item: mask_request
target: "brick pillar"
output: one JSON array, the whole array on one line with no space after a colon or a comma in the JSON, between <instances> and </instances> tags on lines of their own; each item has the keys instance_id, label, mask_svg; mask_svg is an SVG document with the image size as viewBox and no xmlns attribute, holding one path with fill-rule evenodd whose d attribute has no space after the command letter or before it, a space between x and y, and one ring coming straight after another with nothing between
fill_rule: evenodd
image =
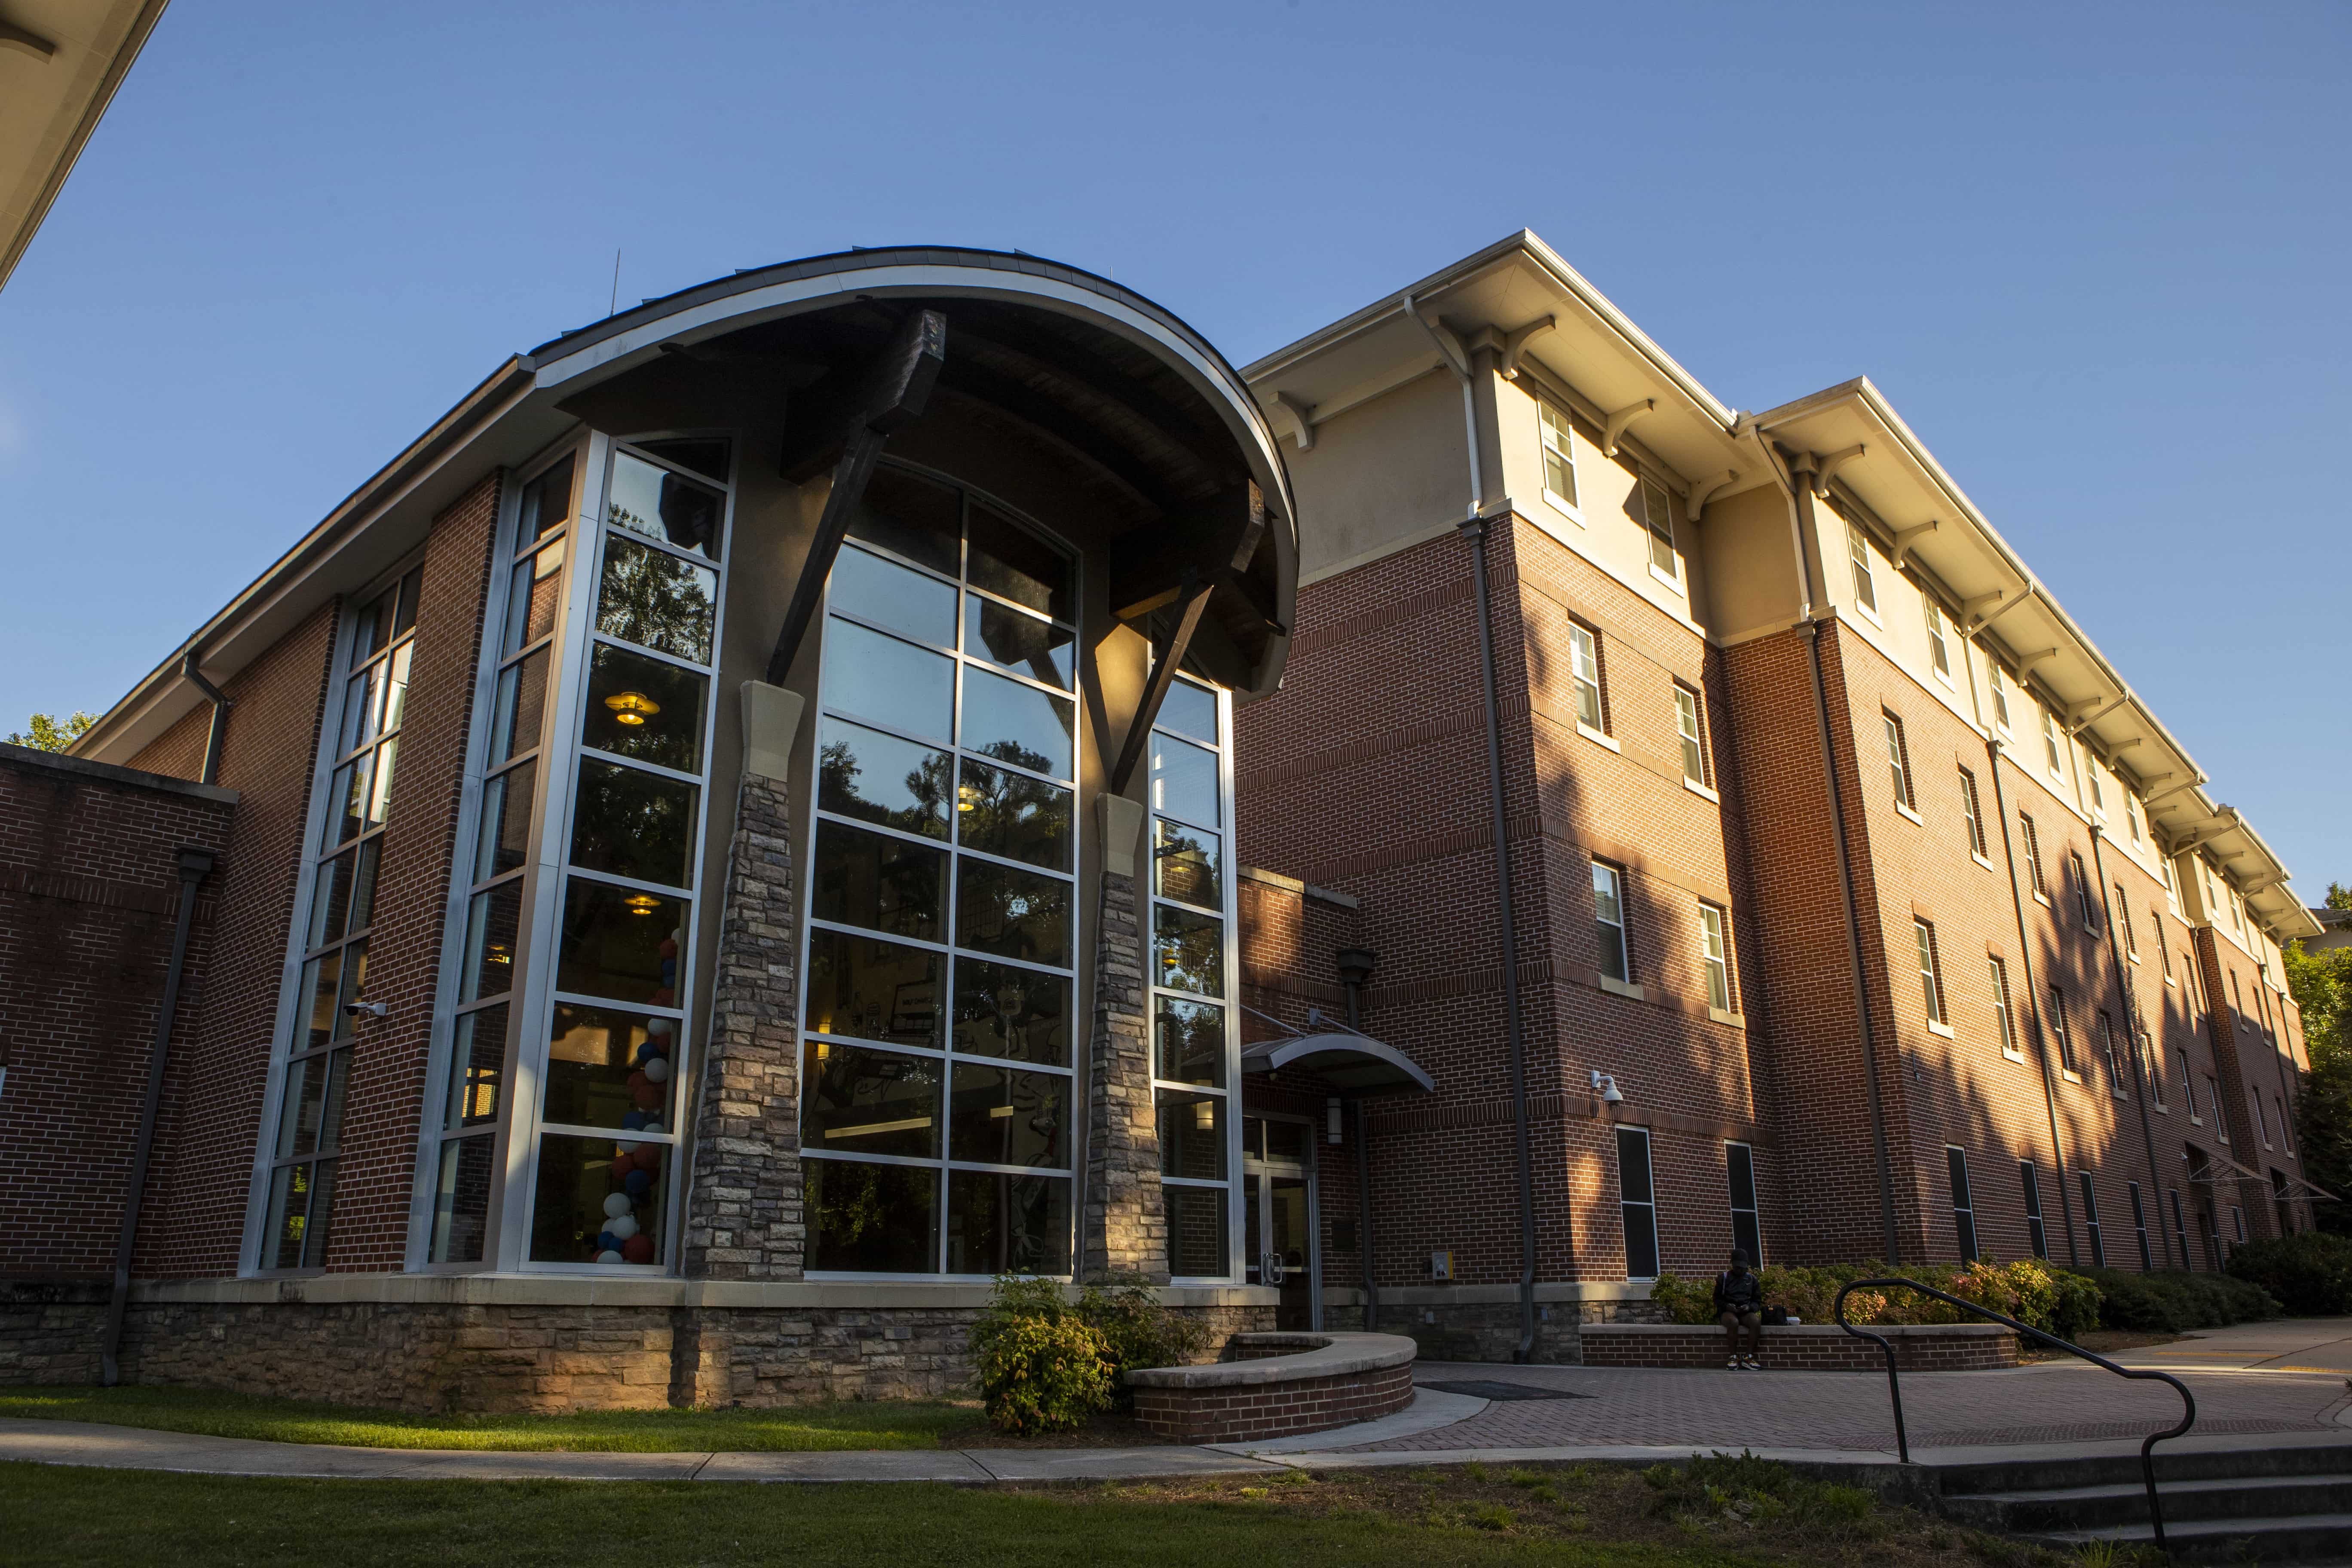
<instances>
[{"instance_id":1,"label":"brick pillar","mask_svg":"<svg viewBox=\"0 0 2352 1568\"><path fill-rule=\"evenodd\" d=\"M744 684L745 764L726 872L709 1027L696 1110L684 1263L687 1276L725 1279L798 1280L802 1276L805 1237L796 1120L797 950L786 768L803 700L796 695L756 682Z\"/></svg>"},{"instance_id":2,"label":"brick pillar","mask_svg":"<svg viewBox=\"0 0 2352 1568\"><path fill-rule=\"evenodd\" d=\"M1151 1085L1151 1044L1143 939L1138 913L1137 854L1144 811L1139 802L1107 795L1098 799L1105 860L1093 973L1094 1002L1087 1065L1088 1127L1081 1276L1137 1275L1160 1284L1168 1281L1167 1231L1160 1182L1156 1119Z\"/></svg>"}]
</instances>

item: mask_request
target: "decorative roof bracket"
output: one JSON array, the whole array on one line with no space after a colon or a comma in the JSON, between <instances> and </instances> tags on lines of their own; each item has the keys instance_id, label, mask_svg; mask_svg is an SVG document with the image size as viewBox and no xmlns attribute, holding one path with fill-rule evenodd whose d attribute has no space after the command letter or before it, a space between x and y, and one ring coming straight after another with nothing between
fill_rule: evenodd
<instances>
[{"instance_id":1,"label":"decorative roof bracket","mask_svg":"<svg viewBox=\"0 0 2352 1568\"><path fill-rule=\"evenodd\" d=\"M1316 422L1314 407L1289 392L1277 392L1275 395L1276 406L1290 419L1294 426L1293 435L1298 449L1302 453L1312 449L1315 444Z\"/></svg>"},{"instance_id":2,"label":"decorative roof bracket","mask_svg":"<svg viewBox=\"0 0 2352 1568\"><path fill-rule=\"evenodd\" d=\"M2033 669L2042 664L2055 659L2061 651L2054 646L2020 658L2018 664L2018 674L2021 683L2028 679Z\"/></svg>"},{"instance_id":3,"label":"decorative roof bracket","mask_svg":"<svg viewBox=\"0 0 2352 1568\"><path fill-rule=\"evenodd\" d=\"M1618 453L1620 438L1634 421L1654 411L1656 406L1655 399L1643 399L1606 415L1603 438L1601 447L1604 457L1614 458Z\"/></svg>"},{"instance_id":4,"label":"decorative roof bracket","mask_svg":"<svg viewBox=\"0 0 2352 1568\"><path fill-rule=\"evenodd\" d=\"M1922 524L1898 531L1894 537L1895 549L1893 558L1898 571L1907 564L1907 558L1916 540L1937 530L1939 522L1936 520L1931 520Z\"/></svg>"},{"instance_id":5,"label":"decorative roof bracket","mask_svg":"<svg viewBox=\"0 0 2352 1568\"><path fill-rule=\"evenodd\" d=\"M1811 482L1816 497L1826 497L1832 479L1836 471L1846 464L1865 455L1867 448L1865 444L1858 443L1846 448L1819 457Z\"/></svg>"},{"instance_id":6,"label":"decorative roof bracket","mask_svg":"<svg viewBox=\"0 0 2352 1568\"><path fill-rule=\"evenodd\" d=\"M1519 374L1519 361L1526 345L1534 339L1554 330L1557 324L1556 317L1548 315L1503 335L1499 363L1500 374L1507 381L1516 381Z\"/></svg>"},{"instance_id":7,"label":"decorative roof bracket","mask_svg":"<svg viewBox=\"0 0 2352 1568\"><path fill-rule=\"evenodd\" d=\"M2095 699L2078 705L2067 714L2067 721L2071 734L2078 739L2088 726L2124 705L2128 700L2128 694L2125 692L2101 707Z\"/></svg>"},{"instance_id":8,"label":"decorative roof bracket","mask_svg":"<svg viewBox=\"0 0 2352 1568\"><path fill-rule=\"evenodd\" d=\"M1740 476L1738 469L1727 469L1720 479L1695 481L1686 491L1686 503L1689 519L1695 523L1698 521L1705 507L1712 498L1738 481Z\"/></svg>"},{"instance_id":9,"label":"decorative roof bracket","mask_svg":"<svg viewBox=\"0 0 2352 1568\"><path fill-rule=\"evenodd\" d=\"M1992 623L2019 606L2030 602L2035 597L2035 587L2030 581L2014 598L2011 598L1989 614L1974 619L1970 635L1989 627ZM1969 605L1973 605L1980 601L1971 600ZM1996 598L2003 596L1997 593Z\"/></svg>"}]
</instances>

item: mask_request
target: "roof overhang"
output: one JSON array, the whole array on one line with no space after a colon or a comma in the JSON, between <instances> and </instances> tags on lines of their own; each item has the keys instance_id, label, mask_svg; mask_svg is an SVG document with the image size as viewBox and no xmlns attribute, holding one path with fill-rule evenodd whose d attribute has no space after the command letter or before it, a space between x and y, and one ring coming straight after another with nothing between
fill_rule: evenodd
<instances>
[{"instance_id":1,"label":"roof overhang","mask_svg":"<svg viewBox=\"0 0 2352 1568\"><path fill-rule=\"evenodd\" d=\"M1434 1085L1430 1076L1398 1049L1369 1037L1347 1032L1273 1038L1244 1047L1241 1059L1244 1074L1261 1075L1286 1069L1315 1074L1331 1088L1352 1093L1405 1090L1433 1091Z\"/></svg>"},{"instance_id":2,"label":"roof overhang","mask_svg":"<svg viewBox=\"0 0 2352 1568\"><path fill-rule=\"evenodd\" d=\"M509 360L345 500L118 701L73 748L77 754L116 763L136 754L204 699L180 671L186 654L200 650L202 669L215 683L229 678L335 595L359 591L415 545L429 521L493 465L523 462L576 422L559 404L664 354L667 345L689 346L740 329L866 299L962 297L991 300L1084 320L1144 350L1194 388L1221 420L1236 458L1264 492L1276 610L1286 628L1296 595L1297 548L1295 503L1274 433L1237 371L1204 339L1164 308L1104 278L1036 258L983 251L906 247L824 256L740 273L643 304ZM1271 691L1287 658L1287 631L1268 639L1251 689Z\"/></svg>"},{"instance_id":3,"label":"roof overhang","mask_svg":"<svg viewBox=\"0 0 2352 1568\"><path fill-rule=\"evenodd\" d=\"M166 0L17 0L0 22L0 288L5 286L159 18Z\"/></svg>"},{"instance_id":4,"label":"roof overhang","mask_svg":"<svg viewBox=\"0 0 2352 1568\"><path fill-rule=\"evenodd\" d=\"M1595 422L1652 402L1627 438L1684 481L1721 496L1765 483L1769 477L1754 451L1732 438L1736 416L1533 232L1523 230L1245 366L1244 373L1264 405L1294 435L1444 365L1447 359L1423 322L1444 327L1467 350L1493 347L1507 374L1528 369L1569 395ZM1717 489L1727 472L1739 478Z\"/></svg>"}]
</instances>

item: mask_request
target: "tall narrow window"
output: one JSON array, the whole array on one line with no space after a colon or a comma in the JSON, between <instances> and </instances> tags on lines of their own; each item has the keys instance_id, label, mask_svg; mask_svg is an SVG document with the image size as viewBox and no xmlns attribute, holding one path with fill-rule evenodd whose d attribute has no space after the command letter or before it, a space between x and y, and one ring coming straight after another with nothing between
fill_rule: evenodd
<instances>
[{"instance_id":1,"label":"tall narrow window","mask_svg":"<svg viewBox=\"0 0 2352 1568\"><path fill-rule=\"evenodd\" d=\"M1644 479L1639 486L1644 523L1648 535L1649 562L1653 571L1671 581L1680 581L1679 558L1675 549L1669 493L1664 487L1654 480Z\"/></svg>"},{"instance_id":2,"label":"tall narrow window","mask_svg":"<svg viewBox=\"0 0 2352 1568\"><path fill-rule=\"evenodd\" d=\"M1223 1121L1237 1115L1238 1081L1233 1075L1234 978L1212 955L1225 945L1233 917L1233 878L1229 869L1231 798L1224 784L1228 746L1223 694L1189 679L1179 679L1171 689L1152 737L1151 816L1155 935L1155 1077L1171 1275L1189 1278L1227 1277L1232 1269L1225 1227L1233 1174L1204 1145L1209 1137L1223 1137Z\"/></svg>"},{"instance_id":3,"label":"tall narrow window","mask_svg":"<svg viewBox=\"0 0 2352 1568\"><path fill-rule=\"evenodd\" d=\"M1751 1267L1761 1268L1764 1262L1752 1146L1743 1142L1726 1142L1727 1174L1734 1247L1745 1255Z\"/></svg>"},{"instance_id":4,"label":"tall narrow window","mask_svg":"<svg viewBox=\"0 0 2352 1568\"><path fill-rule=\"evenodd\" d=\"M2020 812L2021 832L2025 849L2030 885L2033 893L2046 900L2048 889L2038 843L2038 836L2033 820L2030 816Z\"/></svg>"},{"instance_id":5,"label":"tall narrow window","mask_svg":"<svg viewBox=\"0 0 2352 1568\"><path fill-rule=\"evenodd\" d=\"M887 464L877 471L831 574L824 632L800 1110L811 1271L949 1275L1068 1274L1072 1258L1074 983L1079 946L1076 565L1066 551L984 497L933 477ZM1160 1053L1203 1081L1181 1102L1159 1096L1160 1141L1175 1271L1223 1276L1227 1142L1223 921L1192 901L1220 908L1222 786L1213 697L1207 746L1152 734L1152 798L1175 819L1153 821L1156 885L1190 895L1144 910ZM1200 689L1181 685L1168 696L1160 724L1196 724ZM1204 1206L1174 1193L1188 1181L1213 1184Z\"/></svg>"},{"instance_id":6,"label":"tall narrow window","mask_svg":"<svg viewBox=\"0 0 2352 1568\"><path fill-rule=\"evenodd\" d=\"M2095 757L2085 754L2088 758L2085 773L2093 814L2104 821L2105 813L2104 793L2100 776L2102 770Z\"/></svg>"},{"instance_id":7,"label":"tall narrow window","mask_svg":"<svg viewBox=\"0 0 2352 1568\"><path fill-rule=\"evenodd\" d=\"M1857 600L1861 606L1874 616L1878 611L1870 547L1859 528L1848 523L1849 552Z\"/></svg>"},{"instance_id":8,"label":"tall narrow window","mask_svg":"<svg viewBox=\"0 0 2352 1568\"><path fill-rule=\"evenodd\" d=\"M1617 868L1596 859L1591 865L1595 909L1595 929L1600 971L1606 978L1631 983L1630 949L1622 895L1622 873Z\"/></svg>"},{"instance_id":9,"label":"tall narrow window","mask_svg":"<svg viewBox=\"0 0 2352 1568\"><path fill-rule=\"evenodd\" d=\"M2129 914L2126 893L2121 882L2114 884L2116 918L2119 927L2118 933L2127 956L2136 960L2138 955L2134 926Z\"/></svg>"},{"instance_id":10,"label":"tall narrow window","mask_svg":"<svg viewBox=\"0 0 2352 1568\"><path fill-rule=\"evenodd\" d=\"M2085 931L2095 932L2099 928L2084 862L2079 852L2069 851L2068 861L2069 883L2077 902L2079 917Z\"/></svg>"},{"instance_id":11,"label":"tall narrow window","mask_svg":"<svg viewBox=\"0 0 2352 1568\"><path fill-rule=\"evenodd\" d=\"M1907 760L1907 752L1902 721L1890 712L1882 712L1891 773L1894 799L1898 805L1907 810L1916 809L1916 803Z\"/></svg>"},{"instance_id":12,"label":"tall narrow window","mask_svg":"<svg viewBox=\"0 0 2352 1568\"><path fill-rule=\"evenodd\" d=\"M1579 506L1572 433L1569 417L1549 403L1538 401L1544 459L1544 487L1548 499L1572 511Z\"/></svg>"},{"instance_id":13,"label":"tall narrow window","mask_svg":"<svg viewBox=\"0 0 2352 1568\"><path fill-rule=\"evenodd\" d=\"M1578 721L1583 727L1597 732L1606 733L1606 715L1597 634L1580 624L1571 623L1570 629L1572 673Z\"/></svg>"},{"instance_id":14,"label":"tall narrow window","mask_svg":"<svg viewBox=\"0 0 2352 1568\"><path fill-rule=\"evenodd\" d=\"M2045 706L2042 710L2042 724L2049 772L2053 779L2063 779L2063 755L2054 714Z\"/></svg>"},{"instance_id":15,"label":"tall narrow window","mask_svg":"<svg viewBox=\"0 0 2352 1568\"><path fill-rule=\"evenodd\" d=\"M1996 1038L2003 1055L2022 1059L2017 1042L2012 1008L2003 960L1996 955L1988 959L1996 1024Z\"/></svg>"},{"instance_id":16,"label":"tall narrow window","mask_svg":"<svg viewBox=\"0 0 2352 1568\"><path fill-rule=\"evenodd\" d=\"M2266 1149L2273 1145L2266 1107L2260 1090L2255 1090L2251 1097L2257 1113L2258 1130L2262 1142Z\"/></svg>"},{"instance_id":17,"label":"tall narrow window","mask_svg":"<svg viewBox=\"0 0 2352 1568\"><path fill-rule=\"evenodd\" d=\"M1976 780L1971 771L1962 767L1958 771L1968 843L1970 852L1980 859L1988 857L1988 848Z\"/></svg>"},{"instance_id":18,"label":"tall narrow window","mask_svg":"<svg viewBox=\"0 0 2352 1568\"><path fill-rule=\"evenodd\" d=\"M1948 679L1951 676L1951 664L1946 632L1946 619L1939 605L1923 590L1922 602L1932 666L1936 673Z\"/></svg>"},{"instance_id":19,"label":"tall narrow window","mask_svg":"<svg viewBox=\"0 0 2352 1568\"><path fill-rule=\"evenodd\" d=\"M688 1028L696 1013L692 973L716 678L729 531L730 444L720 437L614 444L605 473L602 525L583 531L574 549L594 584L576 713L568 740L574 754L551 763L550 800L571 803L558 839L562 863L551 954L553 968L546 1014L527 1037L538 1080L538 1130L527 1256L534 1262L659 1268L673 1258L681 1129L678 1096L689 1072Z\"/></svg>"},{"instance_id":20,"label":"tall narrow window","mask_svg":"<svg viewBox=\"0 0 2352 1568\"><path fill-rule=\"evenodd\" d=\"M2143 1193L2139 1183L2132 1181L2127 1184L2137 1245L2143 1272L2153 1272L2154 1263L2148 1234Z\"/></svg>"},{"instance_id":21,"label":"tall narrow window","mask_svg":"<svg viewBox=\"0 0 2352 1568\"><path fill-rule=\"evenodd\" d=\"M1661 1272L1649 1133L1645 1129L1621 1125L1616 1131L1621 1187L1621 1205L1629 1279L1653 1279Z\"/></svg>"},{"instance_id":22,"label":"tall narrow window","mask_svg":"<svg viewBox=\"0 0 2352 1568\"><path fill-rule=\"evenodd\" d=\"M2094 1267L2106 1267L2104 1250L2103 1236L2093 1177L2088 1171L2077 1170L2078 1187Z\"/></svg>"},{"instance_id":23,"label":"tall narrow window","mask_svg":"<svg viewBox=\"0 0 2352 1568\"><path fill-rule=\"evenodd\" d=\"M2166 1080L2161 1057L2147 1031L2144 1027L2137 1036L2142 1068L2146 1073L2150 1098L2155 1108L2160 1111L2168 1111L2165 1084Z\"/></svg>"},{"instance_id":24,"label":"tall narrow window","mask_svg":"<svg viewBox=\"0 0 2352 1568\"><path fill-rule=\"evenodd\" d=\"M2020 1162L2020 1169L2030 1247L2034 1257L2047 1260L2049 1256L2036 1164L2032 1159Z\"/></svg>"},{"instance_id":25,"label":"tall narrow window","mask_svg":"<svg viewBox=\"0 0 2352 1568\"><path fill-rule=\"evenodd\" d=\"M2126 1097L2128 1079L2122 1058L2120 1044L2109 1012L2103 1008L2097 1011L2096 1017L2102 1053L2106 1068L2110 1090L2117 1099Z\"/></svg>"},{"instance_id":26,"label":"tall narrow window","mask_svg":"<svg viewBox=\"0 0 2352 1568\"><path fill-rule=\"evenodd\" d=\"M1696 690L1676 681L1673 689L1683 768L1686 781L1704 788L1711 785L1705 739L1702 700Z\"/></svg>"},{"instance_id":27,"label":"tall narrow window","mask_svg":"<svg viewBox=\"0 0 2352 1568\"><path fill-rule=\"evenodd\" d=\"M1704 963L1706 967L1709 1007L1715 1012L1727 1014L1732 1011L1733 1002L1726 912L1717 906L1702 902L1699 907L1702 927Z\"/></svg>"},{"instance_id":28,"label":"tall narrow window","mask_svg":"<svg viewBox=\"0 0 2352 1568\"><path fill-rule=\"evenodd\" d=\"M2144 842L2144 830L2137 795L2126 790L2126 812L2130 842L2136 847Z\"/></svg>"},{"instance_id":29,"label":"tall narrow window","mask_svg":"<svg viewBox=\"0 0 2352 1568\"><path fill-rule=\"evenodd\" d=\"M1932 926L1925 921L1915 921L1915 934L1918 966L1922 984L1925 1016L1928 1024L1940 1026L1947 1022Z\"/></svg>"},{"instance_id":30,"label":"tall narrow window","mask_svg":"<svg viewBox=\"0 0 2352 1568\"><path fill-rule=\"evenodd\" d=\"M2208 1073L2203 1077L2207 1102L2211 1111L2217 1142L2227 1143L2230 1140L2217 1076Z\"/></svg>"},{"instance_id":31,"label":"tall narrow window","mask_svg":"<svg viewBox=\"0 0 2352 1568\"><path fill-rule=\"evenodd\" d=\"M2054 1038L2061 1065L2066 1070L2079 1073L2080 1066L2076 1058L2066 1011L2065 994L2061 987L2051 986L2048 993L2049 1027Z\"/></svg>"},{"instance_id":32,"label":"tall narrow window","mask_svg":"<svg viewBox=\"0 0 2352 1568\"><path fill-rule=\"evenodd\" d=\"M2189 1054L2186 1047L2176 1047L2176 1059L2184 1095L2185 1110L2192 1121L2200 1120L2200 1115Z\"/></svg>"},{"instance_id":33,"label":"tall narrow window","mask_svg":"<svg viewBox=\"0 0 2352 1568\"><path fill-rule=\"evenodd\" d=\"M2003 668L1997 662L1988 659L1989 682L1996 724L2002 732L2007 733L2011 730L2011 721Z\"/></svg>"},{"instance_id":34,"label":"tall narrow window","mask_svg":"<svg viewBox=\"0 0 2352 1568\"><path fill-rule=\"evenodd\" d=\"M365 603L341 627L343 655L331 744L334 757L320 841L313 848L296 1019L286 1048L283 1086L268 1179L268 1206L258 1263L266 1270L322 1268L329 1241L345 1095L355 1035L363 1013L369 945L386 821L396 773L422 574L421 566Z\"/></svg>"},{"instance_id":35,"label":"tall narrow window","mask_svg":"<svg viewBox=\"0 0 2352 1568\"><path fill-rule=\"evenodd\" d=\"M2159 955L2164 977L2168 982L2174 980L2174 972L2169 950L2164 943L2164 929L2160 911L2151 906L2151 928L2156 935L2156 946Z\"/></svg>"},{"instance_id":36,"label":"tall narrow window","mask_svg":"<svg viewBox=\"0 0 2352 1568\"><path fill-rule=\"evenodd\" d=\"M1973 1262L1979 1257L1966 1153L1958 1147L1947 1146L1948 1172L1953 1216L1958 1250L1963 1262Z\"/></svg>"},{"instance_id":37,"label":"tall narrow window","mask_svg":"<svg viewBox=\"0 0 2352 1568\"><path fill-rule=\"evenodd\" d=\"M2192 1257L2180 1194L2178 1187L2167 1190L2177 1256L2183 1260L2183 1267L2189 1267Z\"/></svg>"}]
</instances>

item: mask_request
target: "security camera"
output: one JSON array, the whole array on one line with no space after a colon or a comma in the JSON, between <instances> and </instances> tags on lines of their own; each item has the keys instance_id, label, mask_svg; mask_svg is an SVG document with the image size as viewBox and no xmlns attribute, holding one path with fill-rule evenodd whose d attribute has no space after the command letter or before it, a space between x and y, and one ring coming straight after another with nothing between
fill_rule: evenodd
<instances>
[{"instance_id":1,"label":"security camera","mask_svg":"<svg viewBox=\"0 0 2352 1568\"><path fill-rule=\"evenodd\" d=\"M351 1002L343 1005L342 1010L346 1015L354 1018L366 1017L381 1018L388 1013L388 1005L383 1002Z\"/></svg>"}]
</instances>

